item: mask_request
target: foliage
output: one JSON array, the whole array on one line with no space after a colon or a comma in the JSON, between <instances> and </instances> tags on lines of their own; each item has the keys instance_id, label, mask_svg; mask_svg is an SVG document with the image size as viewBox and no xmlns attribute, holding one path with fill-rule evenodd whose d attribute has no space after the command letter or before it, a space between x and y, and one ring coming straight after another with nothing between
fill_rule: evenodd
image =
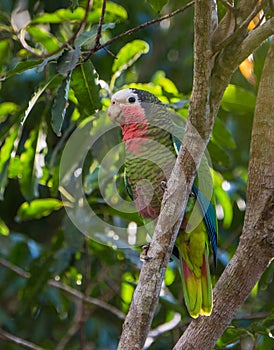
<instances>
[{"instance_id":1,"label":"foliage","mask_svg":"<svg viewBox=\"0 0 274 350\"><path fill-rule=\"evenodd\" d=\"M119 236L106 235L104 225L97 228L93 217L88 217L89 225L94 231L88 235L98 240L88 239L70 222L66 211L78 199L65 192L61 182L73 174L82 177L84 196L95 214L106 224L129 228L135 223L142 225L137 213L124 214L122 208L117 205L117 192L128 201L119 164L121 149L114 149L112 166L102 169L101 163L108 151L120 142L119 129L112 127L106 115L111 93L123 87L133 86L149 90L174 109L180 118L186 118L191 85L192 50L191 41L192 25L190 15L184 13L167 21L166 25L158 24L116 41L106 50L97 50L99 44L112 38L132 25L156 16L167 1L142 1L133 5L125 1L107 2L101 37L98 42L97 29L101 14L102 1L94 1L91 11L87 12L87 1L30 1L28 8L24 1L1 2L0 66L1 82L0 113L0 232L1 236L0 255L0 293L1 297L0 324L5 331L49 349L63 349L68 344L70 349L79 349L79 344L87 344L96 349L115 349L122 323L116 312L128 310L140 265L138 249L134 249ZM255 106L257 85L250 85L238 70L225 93L208 148L214 168L213 172L220 228L217 279L235 250L243 223L249 147L253 113ZM229 328L219 340L215 349L233 349L244 348L244 342L250 341L256 349L270 349L273 345L273 266L270 266L236 316ZM165 284L153 327L170 321L178 311L184 321L170 332L161 334L151 349L171 348L174 341L189 321L183 302L179 275L175 262L171 262L166 274ZM69 165L59 180L59 171L64 149L74 131L85 126L89 128L69 155ZM255 55L254 70L259 78L268 44L266 42ZM77 173L77 156L83 152L85 146L87 150L81 171ZM22 348L7 341L0 340L0 347L8 350ZM84 303L70 291L77 291L93 298ZM88 139L106 129L89 150ZM75 212L81 222L87 221L84 211ZM175 1L169 1L165 9L170 11L177 5Z\"/></svg>"}]
</instances>

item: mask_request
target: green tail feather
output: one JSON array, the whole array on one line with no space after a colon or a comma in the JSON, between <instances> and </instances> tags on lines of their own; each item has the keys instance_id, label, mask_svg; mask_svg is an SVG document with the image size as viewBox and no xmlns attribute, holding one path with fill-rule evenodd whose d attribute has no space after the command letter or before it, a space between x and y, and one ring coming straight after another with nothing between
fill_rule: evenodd
<instances>
[{"instance_id":1,"label":"green tail feather","mask_svg":"<svg viewBox=\"0 0 274 350\"><path fill-rule=\"evenodd\" d=\"M183 286L184 296L186 305L189 313L191 317L196 318L200 315L204 315L209 316L212 310L212 290L210 273L209 268L208 260L206 251L203 256L203 264L201 268L201 273L198 277L189 267L186 262L182 259Z\"/></svg>"}]
</instances>

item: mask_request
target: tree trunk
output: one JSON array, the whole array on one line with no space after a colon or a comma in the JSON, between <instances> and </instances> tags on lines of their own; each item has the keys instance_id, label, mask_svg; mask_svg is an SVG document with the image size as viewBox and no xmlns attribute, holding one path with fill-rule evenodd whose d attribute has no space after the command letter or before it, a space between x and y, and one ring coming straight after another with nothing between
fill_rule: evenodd
<instances>
[{"instance_id":1,"label":"tree trunk","mask_svg":"<svg viewBox=\"0 0 274 350\"><path fill-rule=\"evenodd\" d=\"M224 331L240 306L245 300L274 255L274 182L273 178L274 170L274 140L273 136L274 122L274 110L273 106L274 96L273 88L274 84L274 40L272 40L261 78L257 100L252 135L249 169L249 176L247 194L247 206L243 231L239 245L233 257L220 278L214 290L214 308L211 316L199 318L191 323L175 346L173 350L212 349L217 340Z\"/></svg>"}]
</instances>

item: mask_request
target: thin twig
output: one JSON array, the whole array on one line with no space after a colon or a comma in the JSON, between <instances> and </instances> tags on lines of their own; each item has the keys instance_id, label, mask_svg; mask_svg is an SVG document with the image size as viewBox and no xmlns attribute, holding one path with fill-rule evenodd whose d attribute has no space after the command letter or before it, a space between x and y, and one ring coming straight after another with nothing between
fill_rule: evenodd
<instances>
[{"instance_id":1,"label":"thin twig","mask_svg":"<svg viewBox=\"0 0 274 350\"><path fill-rule=\"evenodd\" d=\"M225 0L219 0L224 6L225 7L230 11L234 11L232 12L236 11L236 8L231 4Z\"/></svg>"},{"instance_id":2,"label":"thin twig","mask_svg":"<svg viewBox=\"0 0 274 350\"><path fill-rule=\"evenodd\" d=\"M91 263L89 253L88 237L84 237L84 270L83 289L83 293L87 298L89 294L90 277L91 267ZM86 337L85 334L85 323L87 319L88 311L85 303L82 299L81 308L81 315L79 325L80 323L80 348L83 349L85 348Z\"/></svg>"},{"instance_id":3,"label":"thin twig","mask_svg":"<svg viewBox=\"0 0 274 350\"><path fill-rule=\"evenodd\" d=\"M79 291L71 287L65 285L61 282L51 279L46 283L50 286L63 291L68 294L76 298L84 301L85 303L90 305L94 305L110 312L116 316L120 319L123 320L125 317L124 313L120 311L120 310L113 306L108 304L105 302L95 298L89 297L86 296ZM0 258L0 265L1 265L16 273L18 275L24 278L30 278L31 275L27 272L19 267L2 258Z\"/></svg>"},{"instance_id":4,"label":"thin twig","mask_svg":"<svg viewBox=\"0 0 274 350\"><path fill-rule=\"evenodd\" d=\"M90 57L98 51L105 48L107 46L108 46L114 42L126 36L128 36L144 28L153 24L158 23L162 21L170 18L178 14L183 12L194 4L194 0L190 2L184 6L168 14L153 20L148 21L128 30L114 37L106 42L102 44L100 44L96 47L95 45L88 51L82 53L87 55L83 61L87 61Z\"/></svg>"},{"instance_id":5,"label":"thin twig","mask_svg":"<svg viewBox=\"0 0 274 350\"><path fill-rule=\"evenodd\" d=\"M160 325L150 331L146 340L145 345L143 349L144 350L149 348L154 341L155 343L156 338L163 334L172 330L180 323L181 319L181 314L179 313L175 313L173 317L170 321Z\"/></svg>"},{"instance_id":6,"label":"thin twig","mask_svg":"<svg viewBox=\"0 0 274 350\"><path fill-rule=\"evenodd\" d=\"M102 27L104 20L105 13L106 7L106 0L103 0L101 14L98 26L97 33L95 41L95 47L98 47L100 45L100 41L102 33Z\"/></svg>"},{"instance_id":7,"label":"thin twig","mask_svg":"<svg viewBox=\"0 0 274 350\"><path fill-rule=\"evenodd\" d=\"M33 343L18 337L13 335L13 334L7 332L2 329L0 329L0 339L5 340L6 340L12 343L20 346L25 349L34 350L45 350L45 349Z\"/></svg>"},{"instance_id":8,"label":"thin twig","mask_svg":"<svg viewBox=\"0 0 274 350\"><path fill-rule=\"evenodd\" d=\"M235 32L224 40L213 50L212 55L213 56L219 51L226 47L229 44L244 30L247 30L248 25L253 18L262 10L263 6L263 4L261 3L257 3L257 4L250 14L249 15L241 24L235 31Z\"/></svg>"},{"instance_id":9,"label":"thin twig","mask_svg":"<svg viewBox=\"0 0 274 350\"><path fill-rule=\"evenodd\" d=\"M82 310L82 302L79 300L77 300L75 304L76 304L74 317L70 326L66 332L57 345L55 349L56 350L64 350L71 339L79 330L81 326ZM82 346L81 349L83 349Z\"/></svg>"},{"instance_id":10,"label":"thin twig","mask_svg":"<svg viewBox=\"0 0 274 350\"><path fill-rule=\"evenodd\" d=\"M31 277L30 273L29 273L21 268L13 264L7 260L0 257L0 265L1 265L6 268L14 272L18 275L22 277L27 279Z\"/></svg>"},{"instance_id":11,"label":"thin twig","mask_svg":"<svg viewBox=\"0 0 274 350\"><path fill-rule=\"evenodd\" d=\"M234 320L251 320L260 319L264 319L271 315L271 313L267 312L257 312L259 313L250 314L238 315L234 317Z\"/></svg>"},{"instance_id":12,"label":"thin twig","mask_svg":"<svg viewBox=\"0 0 274 350\"><path fill-rule=\"evenodd\" d=\"M110 312L116 316L120 319L123 320L125 317L124 313L119 310L113 306L106 303L101 300L95 298L89 297L87 297L80 292L76 290L71 287L67 286L60 282L59 281L49 280L48 285L52 286L65 292L68 294L73 296L83 301L88 304L95 305Z\"/></svg>"}]
</instances>

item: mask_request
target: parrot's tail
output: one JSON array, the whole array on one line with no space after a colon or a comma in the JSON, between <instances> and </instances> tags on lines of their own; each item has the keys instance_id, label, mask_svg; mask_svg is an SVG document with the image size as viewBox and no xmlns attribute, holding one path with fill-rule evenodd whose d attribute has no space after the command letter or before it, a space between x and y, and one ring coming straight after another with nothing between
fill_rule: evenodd
<instances>
[{"instance_id":1,"label":"parrot's tail","mask_svg":"<svg viewBox=\"0 0 274 350\"><path fill-rule=\"evenodd\" d=\"M200 315L210 316L212 309L212 288L211 281L210 272L207 254L208 253L204 252L203 257L203 263L198 274L191 270L185 261L182 258L183 286L184 296L186 305L189 313L191 317L196 318Z\"/></svg>"}]
</instances>

